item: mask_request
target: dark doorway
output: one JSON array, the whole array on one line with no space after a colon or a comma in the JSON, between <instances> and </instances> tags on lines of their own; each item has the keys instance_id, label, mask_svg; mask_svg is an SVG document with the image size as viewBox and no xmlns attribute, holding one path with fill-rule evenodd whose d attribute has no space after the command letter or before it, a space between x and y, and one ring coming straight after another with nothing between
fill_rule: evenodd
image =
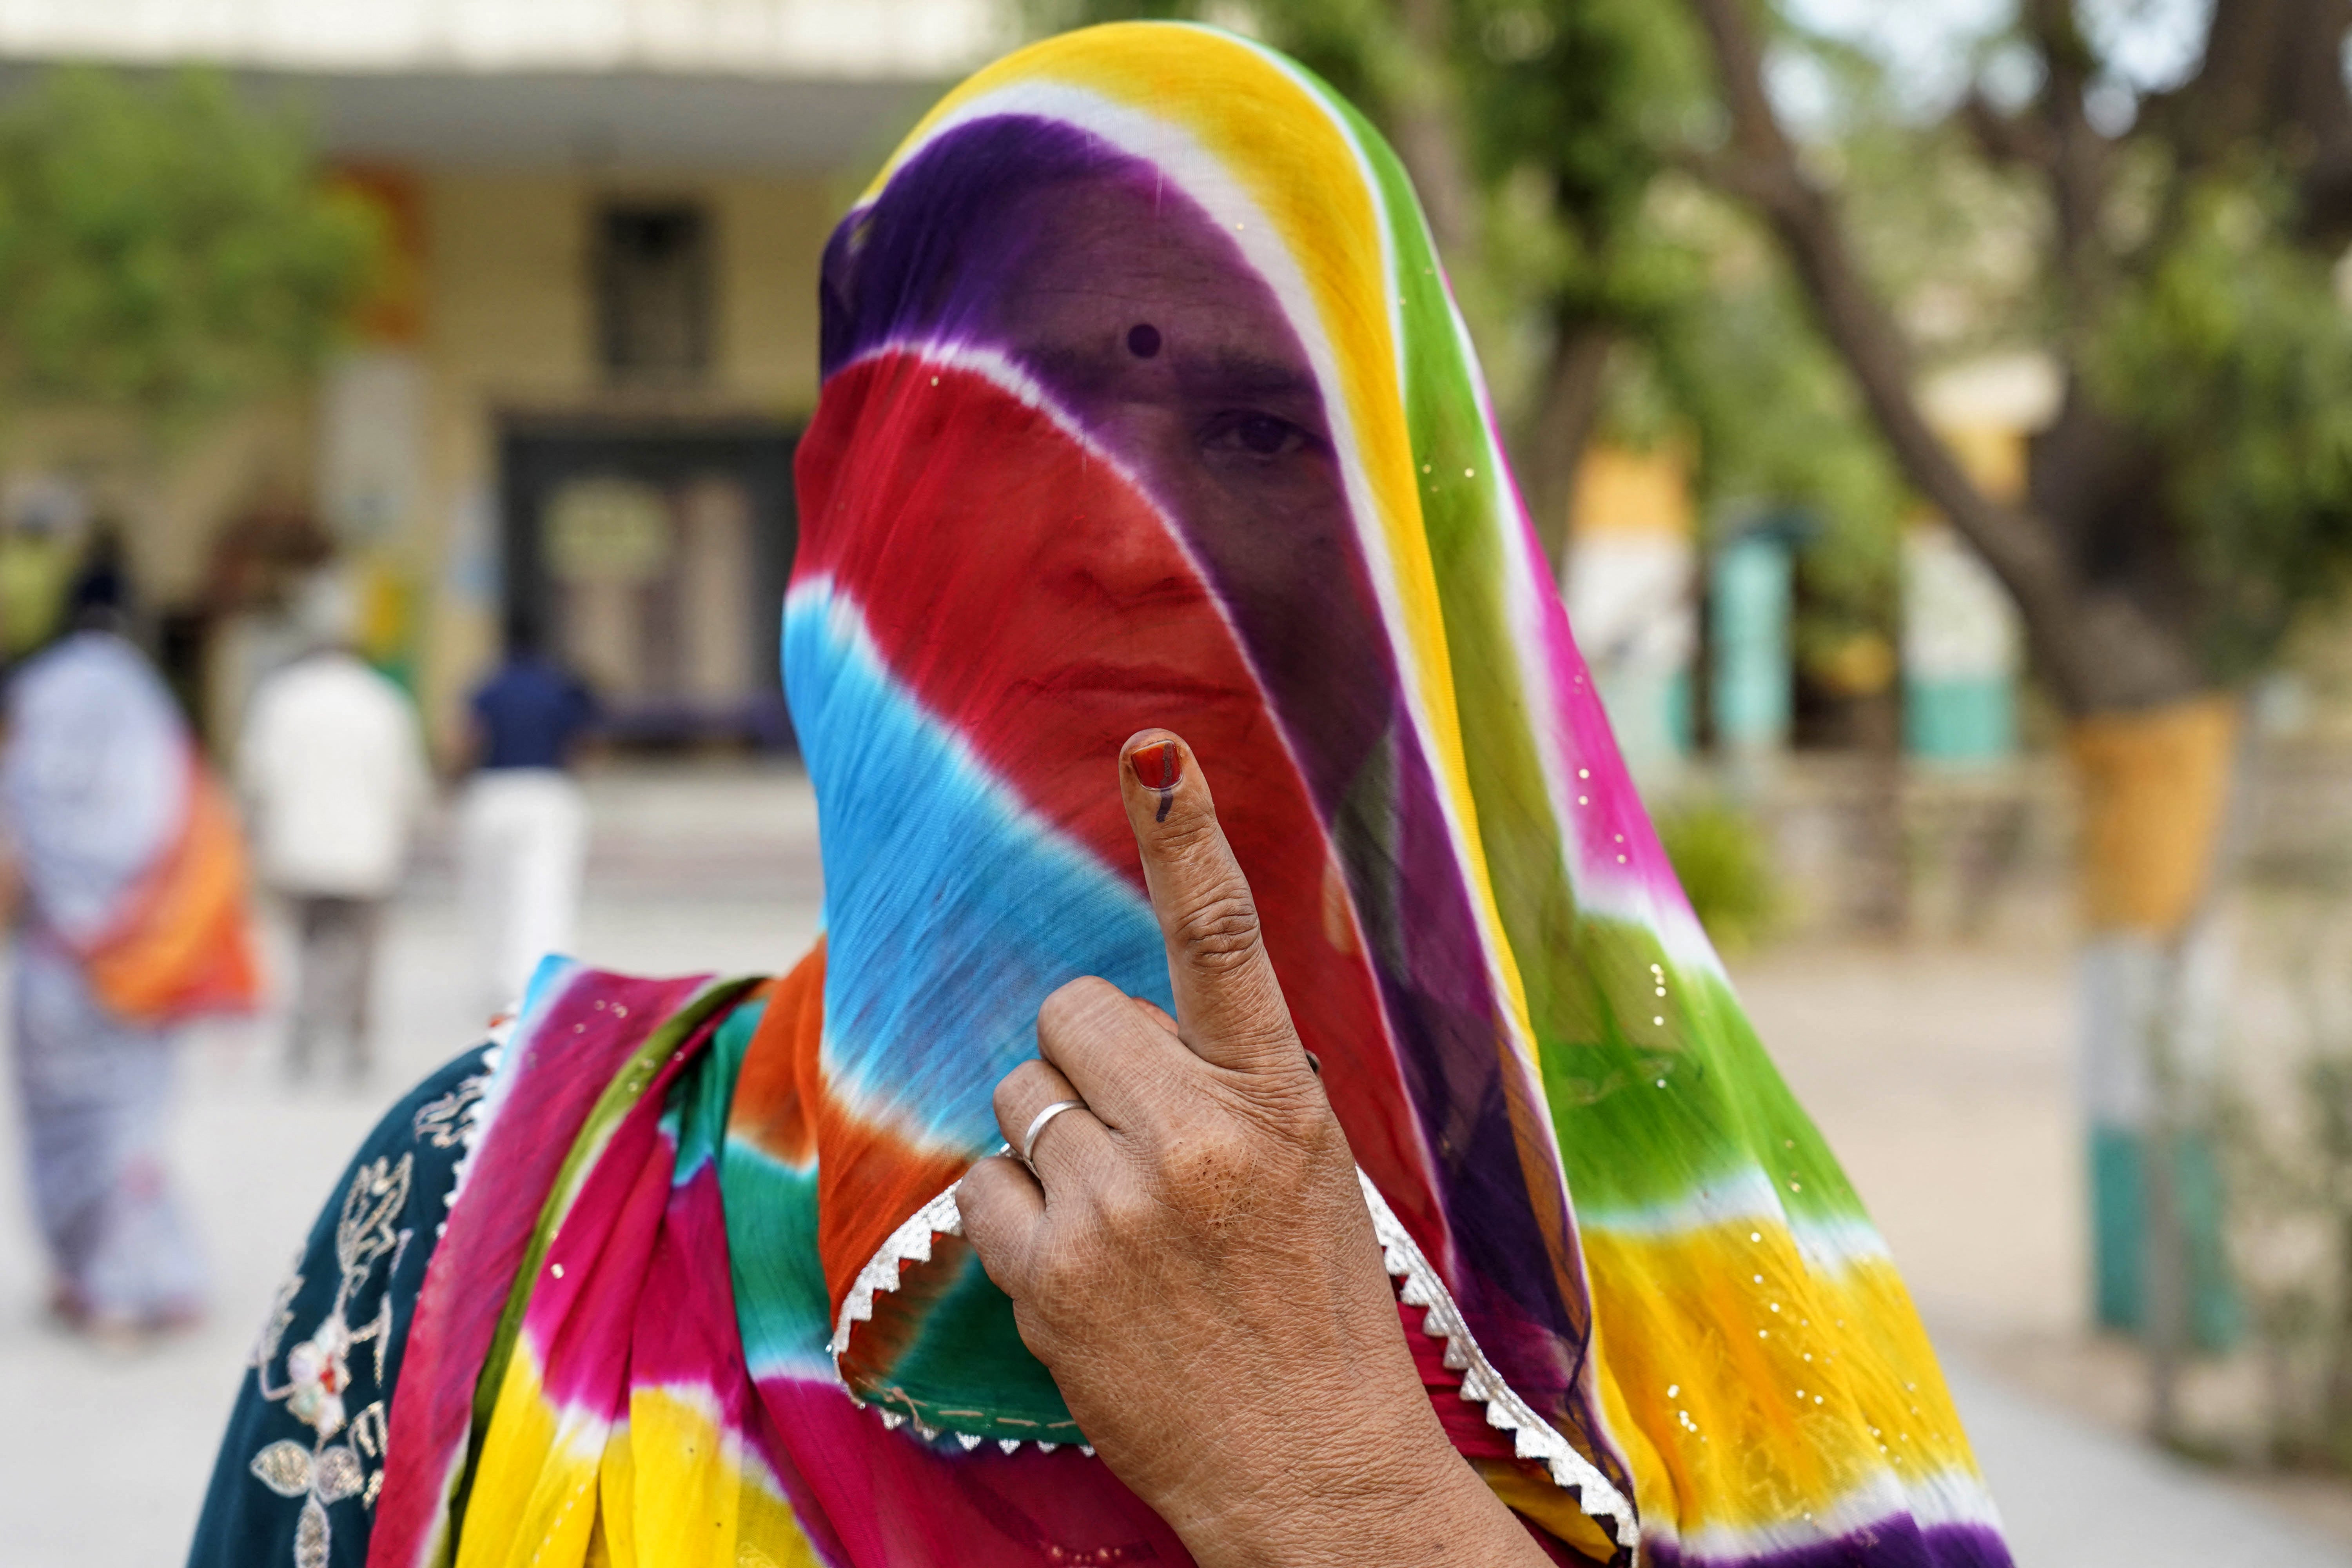
<instances>
[{"instance_id":1,"label":"dark doorway","mask_svg":"<svg viewBox=\"0 0 2352 1568\"><path fill-rule=\"evenodd\" d=\"M501 428L500 460L505 609L510 622L523 617L596 688L614 738L654 744L736 739L772 748L792 743L778 668L781 609L796 538L792 468L797 431L768 421L622 421L511 418Z\"/></svg>"}]
</instances>

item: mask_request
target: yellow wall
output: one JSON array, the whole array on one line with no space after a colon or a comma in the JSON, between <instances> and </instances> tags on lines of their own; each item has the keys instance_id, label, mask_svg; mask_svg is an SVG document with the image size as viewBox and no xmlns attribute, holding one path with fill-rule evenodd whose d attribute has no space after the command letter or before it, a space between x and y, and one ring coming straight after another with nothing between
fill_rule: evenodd
<instances>
[{"instance_id":1,"label":"yellow wall","mask_svg":"<svg viewBox=\"0 0 2352 1568\"><path fill-rule=\"evenodd\" d=\"M457 580L466 526L490 531L470 547L496 551L497 422L501 413L751 414L803 418L816 398L817 265L836 209L826 181L700 177L610 179L584 174L436 174L425 175L425 320L421 345L428 379L423 516L414 521L416 562L433 574L420 694L444 736L465 689L494 654L498 607ZM703 388L655 394L605 387L596 368L589 245L598 205L613 197L695 198L709 208L717 249L713 373Z\"/></svg>"}]
</instances>

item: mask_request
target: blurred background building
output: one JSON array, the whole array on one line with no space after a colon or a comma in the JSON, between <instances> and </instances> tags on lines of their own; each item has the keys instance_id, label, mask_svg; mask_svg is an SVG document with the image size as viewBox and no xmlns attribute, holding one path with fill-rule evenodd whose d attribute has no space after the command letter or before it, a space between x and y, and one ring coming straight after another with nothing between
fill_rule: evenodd
<instances>
[{"instance_id":1,"label":"blurred background building","mask_svg":"<svg viewBox=\"0 0 2352 1568\"><path fill-rule=\"evenodd\" d=\"M53 64L95 61L145 74L199 60L224 68L241 100L305 120L339 184L375 210L387 250L354 332L307 386L242 411L167 464L155 501L131 509L75 491L81 477L24 434L9 455L19 532L38 531L42 513L101 506L122 516L142 594L166 619L165 655L214 737L227 733L256 677L283 654L282 595L255 590L331 551L357 570L366 651L414 688L445 745L458 697L496 651L503 621L528 616L597 687L619 736L776 742L787 735L775 668L777 608L793 544L791 453L816 392L816 265L829 226L875 163L943 85L1005 41L1004 18L981 0L803 0L680 6L626 0L555 6L497 0L464 5L110 6L23 0L0 10L0 99L26 90Z\"/></svg>"}]
</instances>

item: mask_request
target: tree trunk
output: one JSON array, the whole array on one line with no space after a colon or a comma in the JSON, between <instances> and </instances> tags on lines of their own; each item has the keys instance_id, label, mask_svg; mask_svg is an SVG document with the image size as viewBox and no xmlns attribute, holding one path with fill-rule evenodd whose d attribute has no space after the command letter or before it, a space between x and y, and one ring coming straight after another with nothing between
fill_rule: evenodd
<instances>
[{"instance_id":1,"label":"tree trunk","mask_svg":"<svg viewBox=\"0 0 2352 1568\"><path fill-rule=\"evenodd\" d=\"M2148 1347L2156 1436L2169 1441L2179 1436L2173 1389L2189 1347L2224 1348L2239 1330L2222 1247L2218 1177L2210 1124L2210 1087L2220 1044L2224 966L2209 910L2229 816L2239 718L2233 700L2210 696L2130 714L2103 714L2076 721L2067 739L2080 798L2079 864L2085 941L2082 959L2082 1050L2090 1151L2096 1316L2102 1326L2139 1332Z\"/></svg>"},{"instance_id":2,"label":"tree trunk","mask_svg":"<svg viewBox=\"0 0 2352 1568\"><path fill-rule=\"evenodd\" d=\"M1399 14L1415 61L1400 92L1393 128L1393 143L1412 181L1442 258L1455 273L1474 264L1479 251L1481 225L1478 200L1461 136L1461 118L1454 79L1446 65L1453 46L1451 0L1401 0Z\"/></svg>"},{"instance_id":3,"label":"tree trunk","mask_svg":"<svg viewBox=\"0 0 2352 1568\"><path fill-rule=\"evenodd\" d=\"M1579 466L1599 416L1603 376L1615 337L1608 328L1591 321L1571 319L1561 323L1549 365L1541 400L1524 430L1515 456L1517 477L1538 535L1556 581L1564 568Z\"/></svg>"}]
</instances>

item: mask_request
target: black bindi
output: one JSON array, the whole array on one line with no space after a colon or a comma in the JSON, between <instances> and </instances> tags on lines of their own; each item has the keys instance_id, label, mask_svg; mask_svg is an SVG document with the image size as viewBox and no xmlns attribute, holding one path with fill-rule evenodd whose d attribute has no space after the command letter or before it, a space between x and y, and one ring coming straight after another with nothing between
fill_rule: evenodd
<instances>
[{"instance_id":1,"label":"black bindi","mask_svg":"<svg viewBox=\"0 0 2352 1568\"><path fill-rule=\"evenodd\" d=\"M1155 357L1160 350L1162 343L1161 334L1156 327L1147 322L1135 324L1127 334L1127 344L1131 353L1139 358L1148 359Z\"/></svg>"}]
</instances>

